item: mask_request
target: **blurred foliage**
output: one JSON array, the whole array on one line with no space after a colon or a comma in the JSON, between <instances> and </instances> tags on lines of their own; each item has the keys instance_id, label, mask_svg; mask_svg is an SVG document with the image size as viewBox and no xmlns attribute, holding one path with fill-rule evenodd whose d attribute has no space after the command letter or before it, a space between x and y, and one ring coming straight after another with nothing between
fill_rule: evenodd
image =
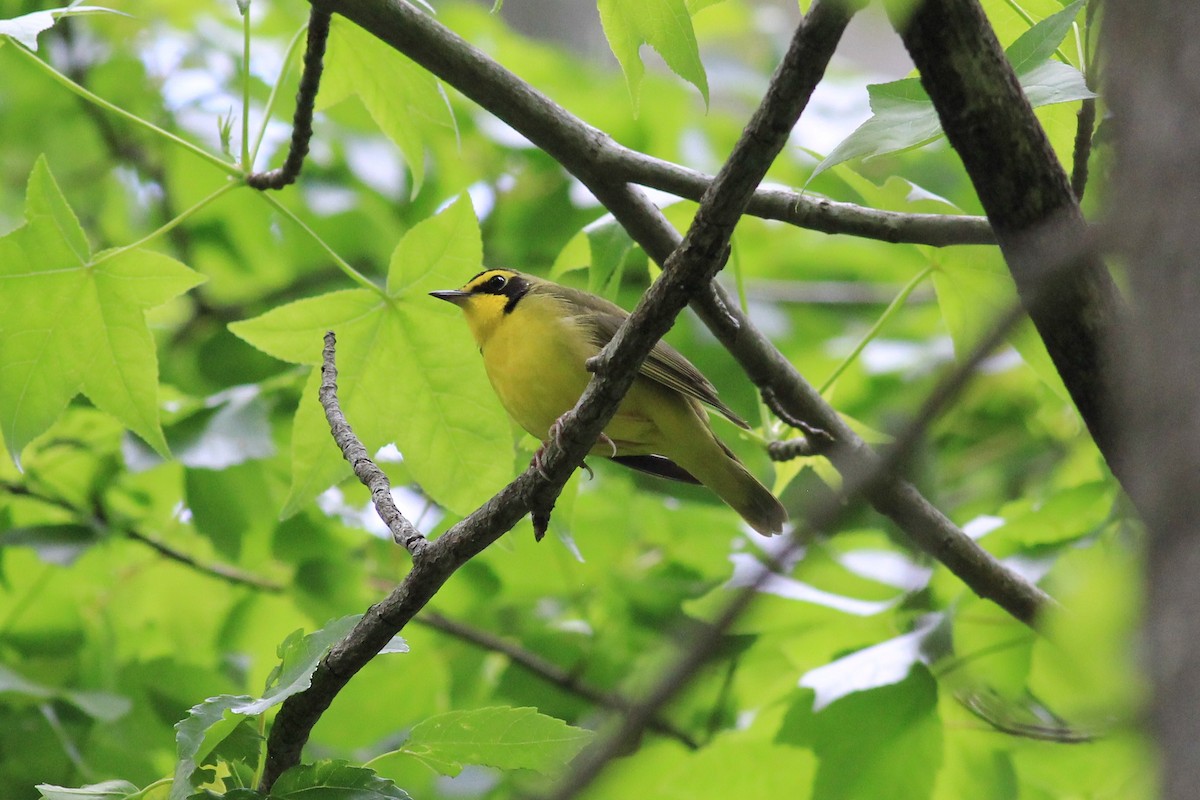
<instances>
[{"instance_id":1,"label":"blurred foliage","mask_svg":"<svg viewBox=\"0 0 1200 800\"><path fill-rule=\"evenodd\" d=\"M307 3L249 4L250 64L243 62L243 19L234 3L116 0L113 10L53 15L41 0L3 0L3 27L0 54L0 427L9 456L0 461L0 797L251 797L274 706L306 685L311 669L353 619L403 577L409 556L390 542L326 433L314 390L323 329L339 328L343 399L351 420L390 475L403 511L435 536L500 488L528 462L530 443L506 423L459 316L423 293L459 285L483 264L517 266L635 303L653 268L580 185L508 127L344 21L336 19L311 155L297 186L265 198L232 178L244 147L260 169L283 160ZM849 509L839 535L813 542L737 622L720 651L665 715L697 748L652 732L606 772L589 797L1136 798L1153 795L1152 755L1134 725L1146 691L1129 654L1140 607L1140 529L1068 401L1035 333L1023 326L941 417L913 461L913 478L929 498L1008 564L1039 580L1064 606L1039 637L969 590L870 509ZM430 607L539 655L597 689L637 697L767 546L703 491L674 487L600 463L594 479L570 482L548 540L536 545L527 522L461 569ZM891 245L746 218L737 230L729 272L755 321L837 408L880 441L897 428L1015 295L994 248ZM316 727L302 765L276 785L282 793L326 787L357 797L508 797L547 786L606 719L604 710L498 653L419 623L351 681ZM789 31L747 0L600 0L598 16L617 56L601 64L516 34L484 6L438 1L437 18L569 110L633 149L714 171L758 98ZM823 154L787 148L768 180L894 212L978 213L979 205L953 152L937 139L915 150L855 149L862 158L813 174ZM1079 3L985 2L1001 40L1031 70L1091 72ZM761 441L790 435L761 411L752 388L704 327L685 316L669 335L758 431L718 430L766 481L770 470ZM832 472L816 459L779 467L776 484L795 519L824 493ZM847 102L801 121L849 132L865 118L868 77L847 61L836 66ZM1064 163L1070 164L1074 106L1038 109ZM797 301L815 281L874 291L882 302ZM667 216L684 227L695 204L674 201ZM647 42L681 78L655 66Z\"/></svg>"}]
</instances>

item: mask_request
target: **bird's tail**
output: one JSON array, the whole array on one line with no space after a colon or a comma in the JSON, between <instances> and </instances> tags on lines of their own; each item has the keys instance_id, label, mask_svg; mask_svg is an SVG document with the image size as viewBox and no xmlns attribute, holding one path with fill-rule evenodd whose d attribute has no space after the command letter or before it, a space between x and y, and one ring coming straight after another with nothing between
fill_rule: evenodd
<instances>
[{"instance_id":1,"label":"bird's tail","mask_svg":"<svg viewBox=\"0 0 1200 800\"><path fill-rule=\"evenodd\" d=\"M727 446L713 436L711 440L716 446L711 451L680 465L706 486L713 491L727 504L740 514L747 524L762 535L772 535L781 533L788 518L787 512L773 494L754 477Z\"/></svg>"}]
</instances>

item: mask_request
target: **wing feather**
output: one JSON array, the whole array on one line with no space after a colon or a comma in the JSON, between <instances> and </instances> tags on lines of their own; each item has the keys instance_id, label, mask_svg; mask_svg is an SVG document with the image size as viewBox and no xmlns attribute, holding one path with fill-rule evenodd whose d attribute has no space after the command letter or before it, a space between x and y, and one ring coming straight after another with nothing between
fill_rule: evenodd
<instances>
[{"instance_id":1,"label":"wing feather","mask_svg":"<svg viewBox=\"0 0 1200 800\"><path fill-rule=\"evenodd\" d=\"M668 344L660 340L640 368L641 375L712 407L740 427L748 429L749 425L720 400L715 388L707 378L679 352ZM546 284L543 290L553 294L566 305L575 309L582 325L598 348L606 346L628 315L622 308L600 297L554 284Z\"/></svg>"}]
</instances>

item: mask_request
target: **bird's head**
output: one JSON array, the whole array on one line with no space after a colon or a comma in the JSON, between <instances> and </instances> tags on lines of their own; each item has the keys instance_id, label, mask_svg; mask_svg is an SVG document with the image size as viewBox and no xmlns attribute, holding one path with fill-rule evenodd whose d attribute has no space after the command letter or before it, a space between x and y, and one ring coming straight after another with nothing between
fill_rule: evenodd
<instances>
[{"instance_id":1,"label":"bird's head","mask_svg":"<svg viewBox=\"0 0 1200 800\"><path fill-rule=\"evenodd\" d=\"M511 269L490 269L479 273L459 289L429 292L431 296L453 303L463 309L469 326L478 345L482 347L491 334L507 314L511 314L519 302L533 287L536 279Z\"/></svg>"}]
</instances>

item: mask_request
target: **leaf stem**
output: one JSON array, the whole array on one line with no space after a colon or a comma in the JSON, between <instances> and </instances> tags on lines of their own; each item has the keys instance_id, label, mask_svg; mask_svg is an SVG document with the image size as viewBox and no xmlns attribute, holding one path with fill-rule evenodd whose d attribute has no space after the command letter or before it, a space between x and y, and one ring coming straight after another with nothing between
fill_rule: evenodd
<instances>
[{"instance_id":1,"label":"leaf stem","mask_svg":"<svg viewBox=\"0 0 1200 800\"><path fill-rule=\"evenodd\" d=\"M89 266L95 266L121 254L141 246L158 237L165 234L225 194L243 185L234 181L229 181L149 234L131 243L104 251L91 261Z\"/></svg>"},{"instance_id":2,"label":"leaf stem","mask_svg":"<svg viewBox=\"0 0 1200 800\"><path fill-rule=\"evenodd\" d=\"M934 271L935 267L931 264L920 272L904 286L867 333L862 338L851 352L837 367L820 387L817 392L823 396L826 392L875 337L887 322L903 304L915 289Z\"/></svg>"},{"instance_id":3,"label":"leaf stem","mask_svg":"<svg viewBox=\"0 0 1200 800\"><path fill-rule=\"evenodd\" d=\"M170 141L220 169L230 175L241 178L242 172L237 165L231 164L207 151L195 144L159 127L95 94L72 80L38 57L33 52L22 46L14 45L13 49L45 72L58 83L84 99L130 122Z\"/></svg>"},{"instance_id":4,"label":"leaf stem","mask_svg":"<svg viewBox=\"0 0 1200 800\"><path fill-rule=\"evenodd\" d=\"M257 196L269 204L299 227L313 239L330 257L338 268L350 278L364 287L383 295L385 290L353 267L326 243L307 223L277 200L273 195L267 192L256 192Z\"/></svg>"}]
</instances>

